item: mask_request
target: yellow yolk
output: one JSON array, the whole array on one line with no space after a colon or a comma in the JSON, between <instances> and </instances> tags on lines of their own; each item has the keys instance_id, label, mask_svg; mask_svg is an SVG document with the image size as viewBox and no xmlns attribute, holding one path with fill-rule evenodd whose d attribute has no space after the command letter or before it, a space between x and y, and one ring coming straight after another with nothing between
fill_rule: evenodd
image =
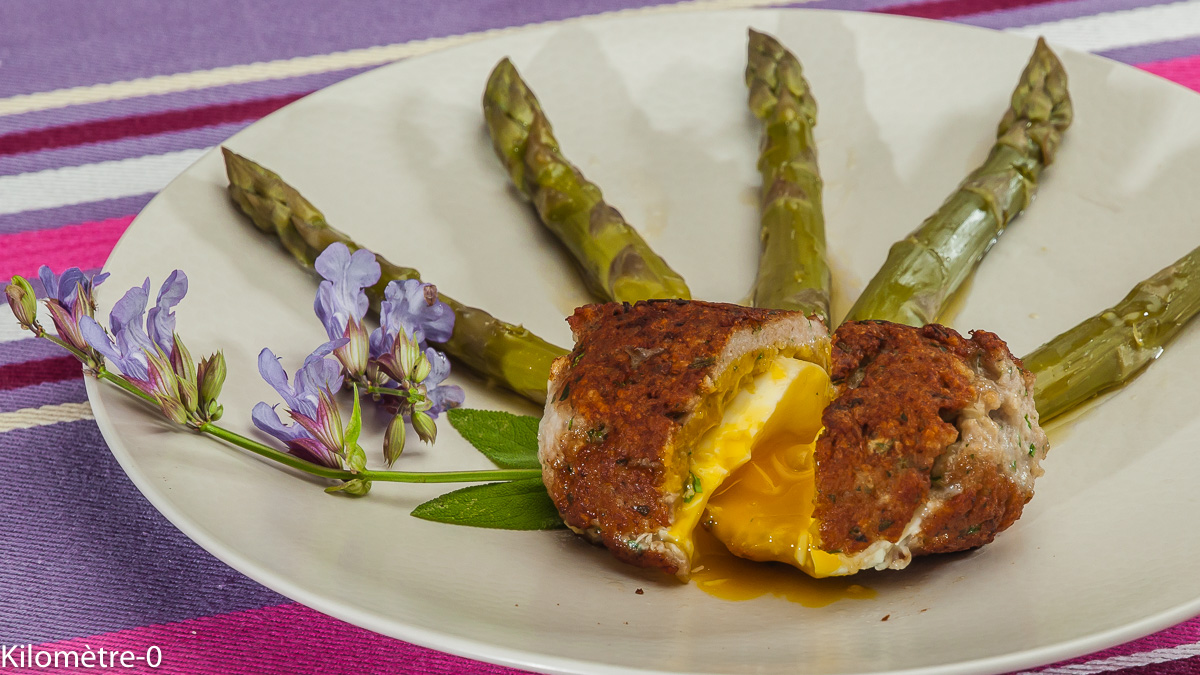
<instances>
[{"instance_id":1,"label":"yellow yolk","mask_svg":"<svg viewBox=\"0 0 1200 675\"><path fill-rule=\"evenodd\" d=\"M798 567L811 576L824 577L836 574L844 568L841 556L819 550L818 522L812 518L815 492L813 452L821 427L821 413L833 396L827 373L811 364L793 383L790 391L753 443L752 458L723 483L707 504L705 523L714 536L738 556L757 561L779 561Z\"/></svg>"},{"instance_id":2,"label":"yellow yolk","mask_svg":"<svg viewBox=\"0 0 1200 675\"><path fill-rule=\"evenodd\" d=\"M689 460L690 475L686 478L682 501L677 507L674 523L666 538L677 545L691 558L694 553L692 534L702 515L709 498L730 473L750 460L754 442L778 410L788 406L788 401L796 397L793 391L797 382L809 380L806 374L811 371L820 372L827 385L828 379L821 367L793 358L776 358L767 369L744 386L725 407L720 424L704 434L692 449ZM818 425L821 408L817 408Z\"/></svg>"},{"instance_id":3,"label":"yellow yolk","mask_svg":"<svg viewBox=\"0 0 1200 675\"><path fill-rule=\"evenodd\" d=\"M735 556L708 532L701 528L695 531L696 563L690 578L702 591L719 598L736 601L749 600L766 595L773 595L810 608L823 607L842 600L869 599L876 597L876 591L853 582L851 576L816 580L798 572L795 568L784 564L755 562Z\"/></svg>"}]
</instances>

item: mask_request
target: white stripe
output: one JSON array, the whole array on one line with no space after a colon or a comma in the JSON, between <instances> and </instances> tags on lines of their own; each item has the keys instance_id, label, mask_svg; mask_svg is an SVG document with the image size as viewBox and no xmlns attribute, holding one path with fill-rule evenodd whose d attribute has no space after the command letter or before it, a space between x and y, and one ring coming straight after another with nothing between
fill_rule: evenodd
<instances>
[{"instance_id":1,"label":"white stripe","mask_svg":"<svg viewBox=\"0 0 1200 675\"><path fill-rule=\"evenodd\" d=\"M519 26L461 35L428 39L318 55L211 69L20 95L0 99L0 116L142 96L163 94L212 87L288 78L360 67L374 66L495 35L509 34L531 26ZM778 4L779 0L691 0L675 4L629 9L532 25L550 25L568 23L599 16L654 14L683 10L719 9L762 6Z\"/></svg>"},{"instance_id":2,"label":"white stripe","mask_svg":"<svg viewBox=\"0 0 1200 675\"><path fill-rule=\"evenodd\" d=\"M1190 0L1171 4L1157 5L1020 27L1008 31L1032 37L1043 36L1051 45L1068 47L1084 51L1102 51L1154 42L1162 42L1200 35L1200 0Z\"/></svg>"},{"instance_id":3,"label":"white stripe","mask_svg":"<svg viewBox=\"0 0 1200 675\"><path fill-rule=\"evenodd\" d=\"M1089 675L1185 659L1200 655L1200 643L1191 643L1183 645L1128 655L1121 656L1035 671L1027 671L1016 675Z\"/></svg>"},{"instance_id":4,"label":"white stripe","mask_svg":"<svg viewBox=\"0 0 1200 675\"><path fill-rule=\"evenodd\" d=\"M33 333L20 327L8 303L4 302L0 307L0 344L19 340L30 339L34 337ZM50 315L43 303L39 303L38 316L38 322L52 331L53 322Z\"/></svg>"},{"instance_id":5,"label":"white stripe","mask_svg":"<svg viewBox=\"0 0 1200 675\"><path fill-rule=\"evenodd\" d=\"M0 177L0 215L136 195L159 191L172 179L183 171L209 149L204 148L95 163Z\"/></svg>"},{"instance_id":6,"label":"white stripe","mask_svg":"<svg viewBox=\"0 0 1200 675\"><path fill-rule=\"evenodd\" d=\"M93 415L89 402L71 402L24 409L0 414L0 433L19 429L23 429L49 425L64 422L93 419Z\"/></svg>"}]
</instances>

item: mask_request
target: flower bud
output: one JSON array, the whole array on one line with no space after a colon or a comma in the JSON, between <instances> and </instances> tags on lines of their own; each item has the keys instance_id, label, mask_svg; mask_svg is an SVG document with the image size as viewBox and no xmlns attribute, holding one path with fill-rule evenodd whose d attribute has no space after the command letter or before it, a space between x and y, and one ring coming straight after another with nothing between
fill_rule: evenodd
<instances>
[{"instance_id":1,"label":"flower bud","mask_svg":"<svg viewBox=\"0 0 1200 675\"><path fill-rule=\"evenodd\" d=\"M433 284L425 284L422 289L423 295L427 306L431 307L438 301L438 292L436 286Z\"/></svg>"},{"instance_id":2,"label":"flower bud","mask_svg":"<svg viewBox=\"0 0 1200 675\"><path fill-rule=\"evenodd\" d=\"M346 463L348 468L354 472L360 472L366 470L366 457L365 452L360 445L356 443L346 448Z\"/></svg>"},{"instance_id":3,"label":"flower bud","mask_svg":"<svg viewBox=\"0 0 1200 675\"><path fill-rule=\"evenodd\" d=\"M171 397L157 397L161 410L168 419L178 424L186 424L188 420L188 414L182 403L178 399Z\"/></svg>"},{"instance_id":4,"label":"flower bud","mask_svg":"<svg viewBox=\"0 0 1200 675\"><path fill-rule=\"evenodd\" d=\"M68 317L66 311L58 312L52 310L62 305L51 300L47 305L51 309L56 329L61 338L83 353L88 354L99 364L101 357L83 338L80 323L83 317L94 317L94 304L89 291L83 283L76 284L76 295Z\"/></svg>"},{"instance_id":5,"label":"flower bud","mask_svg":"<svg viewBox=\"0 0 1200 675\"><path fill-rule=\"evenodd\" d=\"M181 403L190 414L196 412L199 406L198 377L196 365L181 338L176 333L174 337L174 347L170 356L172 368L178 380Z\"/></svg>"},{"instance_id":6,"label":"flower bud","mask_svg":"<svg viewBox=\"0 0 1200 675\"><path fill-rule=\"evenodd\" d=\"M428 413L418 410L411 413L411 420L414 430L422 440L427 443L433 443L436 439L437 431L435 423L432 417Z\"/></svg>"},{"instance_id":7,"label":"flower bud","mask_svg":"<svg viewBox=\"0 0 1200 675\"><path fill-rule=\"evenodd\" d=\"M415 383L419 383L425 380L428 376L432 369L432 364L424 354L420 354L416 362L411 371L411 381Z\"/></svg>"},{"instance_id":8,"label":"flower bud","mask_svg":"<svg viewBox=\"0 0 1200 675\"><path fill-rule=\"evenodd\" d=\"M89 290L83 283L76 284L76 295L74 303L72 306L72 314L76 324L84 316L94 317L95 306Z\"/></svg>"},{"instance_id":9,"label":"flower bud","mask_svg":"<svg viewBox=\"0 0 1200 675\"><path fill-rule=\"evenodd\" d=\"M422 411L426 411L432 408L432 402L429 398L427 389L424 384L419 384L418 386L409 390L409 404L412 410Z\"/></svg>"},{"instance_id":10,"label":"flower bud","mask_svg":"<svg viewBox=\"0 0 1200 675\"><path fill-rule=\"evenodd\" d=\"M60 339L83 352L90 348L83 339L79 326L71 310L56 300L49 299L46 304L56 331Z\"/></svg>"},{"instance_id":11,"label":"flower bud","mask_svg":"<svg viewBox=\"0 0 1200 675\"><path fill-rule=\"evenodd\" d=\"M385 433L383 450L386 463L389 468L393 465L396 460L400 457L405 445L407 429L403 415L398 414L393 417Z\"/></svg>"},{"instance_id":12,"label":"flower bud","mask_svg":"<svg viewBox=\"0 0 1200 675\"><path fill-rule=\"evenodd\" d=\"M205 409L205 416L207 421L212 422L218 421L223 416L223 406L214 401L210 401Z\"/></svg>"},{"instance_id":13,"label":"flower bud","mask_svg":"<svg viewBox=\"0 0 1200 675\"><path fill-rule=\"evenodd\" d=\"M364 325L360 321L351 320L347 322L343 337L347 338L348 342L335 350L333 354L341 364L347 377L354 379L360 378L366 373L369 356L369 335Z\"/></svg>"},{"instance_id":14,"label":"flower bud","mask_svg":"<svg viewBox=\"0 0 1200 675\"><path fill-rule=\"evenodd\" d=\"M147 379L142 389L160 401L166 399L178 399L179 395L178 379L175 375L170 363L165 360L156 347L153 352L148 349L144 350L147 364Z\"/></svg>"},{"instance_id":15,"label":"flower bud","mask_svg":"<svg viewBox=\"0 0 1200 675\"><path fill-rule=\"evenodd\" d=\"M26 279L18 275L13 277L5 290L9 306L22 328L32 330L36 324L37 306L37 299L32 287Z\"/></svg>"},{"instance_id":16,"label":"flower bud","mask_svg":"<svg viewBox=\"0 0 1200 675\"><path fill-rule=\"evenodd\" d=\"M397 379L401 381L409 380L419 360L424 358L419 346L406 335L402 328L396 338L393 349L396 353L399 370Z\"/></svg>"},{"instance_id":17,"label":"flower bud","mask_svg":"<svg viewBox=\"0 0 1200 675\"><path fill-rule=\"evenodd\" d=\"M221 408L216 402L220 394L226 375L226 362L222 352L217 352L200 362L197 372L197 380L201 407L210 411L211 420L215 420L220 415L219 411L216 417L211 416L214 406L218 412Z\"/></svg>"},{"instance_id":18,"label":"flower bud","mask_svg":"<svg viewBox=\"0 0 1200 675\"><path fill-rule=\"evenodd\" d=\"M365 496L369 493L371 486L371 482L363 479L351 479L353 480L343 482L337 485L326 488L326 492L330 494L339 493L354 497L360 497Z\"/></svg>"}]
</instances>

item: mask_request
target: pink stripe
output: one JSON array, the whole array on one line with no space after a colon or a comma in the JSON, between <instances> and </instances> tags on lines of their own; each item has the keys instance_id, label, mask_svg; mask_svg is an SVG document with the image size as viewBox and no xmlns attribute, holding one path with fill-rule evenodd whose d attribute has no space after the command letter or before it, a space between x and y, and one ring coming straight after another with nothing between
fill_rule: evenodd
<instances>
[{"instance_id":1,"label":"pink stripe","mask_svg":"<svg viewBox=\"0 0 1200 675\"><path fill-rule=\"evenodd\" d=\"M1200 642L1200 620L1194 619L1151 635L1105 650L1035 669L1035 671L1068 665L1081 664L1108 659L1113 657L1147 653L1155 650L1172 648ZM1194 667L1195 663L1189 659L1189 666Z\"/></svg>"},{"instance_id":2,"label":"pink stripe","mask_svg":"<svg viewBox=\"0 0 1200 675\"><path fill-rule=\"evenodd\" d=\"M191 675L218 672L229 675L310 672L333 675L362 673L361 664L372 664L371 672L404 675L431 674L516 675L519 671L468 660L398 641L345 623L295 603L193 619L175 623L136 628L33 646L33 652L116 650L144 657L152 646L161 650L162 664L153 670L142 661L122 672ZM1193 620L1159 633L1101 652L1053 665L1058 666L1146 652L1200 641L1200 621ZM4 672L23 673L56 673L81 672L75 669L9 668Z\"/></svg>"},{"instance_id":3,"label":"pink stripe","mask_svg":"<svg viewBox=\"0 0 1200 675\"><path fill-rule=\"evenodd\" d=\"M162 661L158 668L148 668L143 659L133 668L102 669L106 672L187 675L218 673L225 675L256 675L279 673L359 674L369 669L373 673L392 673L400 675L436 674L515 675L520 671L471 661L395 640L339 621L298 604L288 604L138 628L38 645L32 651L108 650L129 651L144 659L152 645L161 649ZM68 673L93 672L70 668L8 668L4 673Z\"/></svg>"},{"instance_id":4,"label":"pink stripe","mask_svg":"<svg viewBox=\"0 0 1200 675\"><path fill-rule=\"evenodd\" d=\"M1154 62L1136 64L1138 68L1160 76L1194 90L1200 91L1200 55L1196 55Z\"/></svg>"},{"instance_id":5,"label":"pink stripe","mask_svg":"<svg viewBox=\"0 0 1200 675\"><path fill-rule=\"evenodd\" d=\"M5 252L0 259L0 280L10 279L13 275L34 276L40 265L47 264L57 273L72 266L84 269L96 269L102 267L115 244L135 217L130 215L106 220L68 225L53 229L0 235L0 251Z\"/></svg>"}]
</instances>

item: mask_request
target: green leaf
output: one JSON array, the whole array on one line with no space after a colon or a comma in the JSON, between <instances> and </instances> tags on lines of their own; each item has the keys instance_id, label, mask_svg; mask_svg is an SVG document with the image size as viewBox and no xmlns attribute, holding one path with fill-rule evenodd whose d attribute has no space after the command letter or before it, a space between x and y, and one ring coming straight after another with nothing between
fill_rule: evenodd
<instances>
[{"instance_id":1,"label":"green leaf","mask_svg":"<svg viewBox=\"0 0 1200 675\"><path fill-rule=\"evenodd\" d=\"M432 521L458 525L515 530L545 530L563 528L564 524L540 479L534 478L508 482L474 485L451 492L419 505L412 512L413 516Z\"/></svg>"},{"instance_id":2,"label":"green leaf","mask_svg":"<svg viewBox=\"0 0 1200 675\"><path fill-rule=\"evenodd\" d=\"M540 468L537 456L538 442L537 437L539 418L528 416L520 416L505 412L460 408L455 408L447 412L449 422L464 438L499 467L509 469L527 469Z\"/></svg>"},{"instance_id":3,"label":"green leaf","mask_svg":"<svg viewBox=\"0 0 1200 675\"><path fill-rule=\"evenodd\" d=\"M345 445L346 448L355 448L361 433L362 425L361 409L357 384L353 384L353 407L349 423L344 433Z\"/></svg>"}]
</instances>

